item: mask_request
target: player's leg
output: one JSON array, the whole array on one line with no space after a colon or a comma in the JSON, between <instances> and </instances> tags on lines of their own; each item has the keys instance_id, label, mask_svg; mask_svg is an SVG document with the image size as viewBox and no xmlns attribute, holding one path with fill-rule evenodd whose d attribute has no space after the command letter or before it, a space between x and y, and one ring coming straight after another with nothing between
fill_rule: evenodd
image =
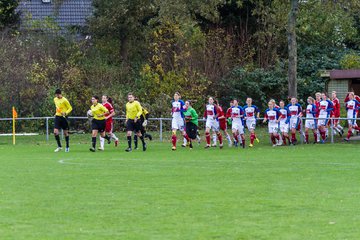
<instances>
[{"instance_id":1,"label":"player's leg","mask_svg":"<svg viewBox=\"0 0 360 240\"><path fill-rule=\"evenodd\" d=\"M173 151L176 150L177 137L176 135L178 128L179 130L179 126L178 122L176 118L173 118L172 121L172 138L171 136L172 142L172 149Z\"/></svg>"},{"instance_id":2,"label":"player's leg","mask_svg":"<svg viewBox=\"0 0 360 240\"><path fill-rule=\"evenodd\" d=\"M217 134L213 129L212 134L212 140L213 142L212 147L216 147L217 145Z\"/></svg>"},{"instance_id":3,"label":"player's leg","mask_svg":"<svg viewBox=\"0 0 360 240\"><path fill-rule=\"evenodd\" d=\"M96 140L98 132L98 129L93 128L92 133L92 148L91 146L90 151L95 152L96 146Z\"/></svg>"},{"instance_id":4,"label":"player's leg","mask_svg":"<svg viewBox=\"0 0 360 240\"><path fill-rule=\"evenodd\" d=\"M352 134L354 128L353 126L355 121L353 120L348 120L348 133L346 138L344 138L345 141L349 141Z\"/></svg>"},{"instance_id":5,"label":"player's leg","mask_svg":"<svg viewBox=\"0 0 360 240\"><path fill-rule=\"evenodd\" d=\"M211 143L211 139L210 132L211 128L207 126L205 130L205 134L206 142L207 143L205 147L205 148L209 148Z\"/></svg>"},{"instance_id":6,"label":"player's leg","mask_svg":"<svg viewBox=\"0 0 360 240\"><path fill-rule=\"evenodd\" d=\"M54 120L54 136L58 147L56 148L54 152L58 152L62 150L62 147L59 134L59 130L61 129L60 121L60 117L56 116Z\"/></svg>"},{"instance_id":7,"label":"player's leg","mask_svg":"<svg viewBox=\"0 0 360 240\"><path fill-rule=\"evenodd\" d=\"M124 151L131 152L132 150L132 133L135 129L134 128L134 120L129 119L126 123L127 139L128 144L128 148Z\"/></svg>"}]
</instances>

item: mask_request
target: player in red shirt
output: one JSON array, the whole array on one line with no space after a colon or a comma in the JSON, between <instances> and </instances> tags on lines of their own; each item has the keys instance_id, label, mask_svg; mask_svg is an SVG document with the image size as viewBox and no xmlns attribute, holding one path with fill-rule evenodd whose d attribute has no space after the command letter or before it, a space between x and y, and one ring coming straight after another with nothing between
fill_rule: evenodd
<instances>
[{"instance_id":1,"label":"player in red shirt","mask_svg":"<svg viewBox=\"0 0 360 240\"><path fill-rule=\"evenodd\" d=\"M227 127L230 129L232 129L231 111L231 109L234 105L234 103L232 99L230 102L230 106L227 110L225 116L227 120ZM234 137L233 144L235 145L237 144L236 140Z\"/></svg>"},{"instance_id":2,"label":"player in red shirt","mask_svg":"<svg viewBox=\"0 0 360 240\"><path fill-rule=\"evenodd\" d=\"M349 96L350 93L353 93L353 90L352 92L348 92L344 100L345 104L346 103L351 100ZM354 95L354 99L359 102L360 102L360 97L358 95ZM359 110L356 110L356 116L354 117L357 117L359 113ZM359 132L357 129L356 131L354 127L353 129L353 133L355 133L355 131ZM355 120L354 126L358 127L357 126L357 124Z\"/></svg>"},{"instance_id":3,"label":"player in red shirt","mask_svg":"<svg viewBox=\"0 0 360 240\"><path fill-rule=\"evenodd\" d=\"M320 109L320 103L322 99L321 98L321 93L319 92L318 91L315 95L315 100L314 104L315 104L317 110L316 117L317 118L319 117ZM320 134L319 129L316 130L317 134L317 142L320 142Z\"/></svg>"},{"instance_id":4,"label":"player in red shirt","mask_svg":"<svg viewBox=\"0 0 360 240\"><path fill-rule=\"evenodd\" d=\"M107 96L108 95L103 95L102 98L102 103L104 107L108 109L109 113L106 115L105 116L106 121L105 124L105 133L108 133L110 137L111 138L115 140L115 146L119 145L118 144L118 139L114 133L113 132L113 117L115 114L114 107L113 109L112 103L112 99ZM99 150L104 150L104 145L105 139L100 136L100 146ZM108 141L109 145L111 142L109 139Z\"/></svg>"},{"instance_id":5,"label":"player in red shirt","mask_svg":"<svg viewBox=\"0 0 360 240\"><path fill-rule=\"evenodd\" d=\"M222 130L226 137L228 141L228 145L230 146L232 145L232 141L230 136L228 132L227 131L227 117L226 117L224 112L222 108L219 104L217 100L215 100L215 104L217 108L218 118L220 129L221 130Z\"/></svg>"},{"instance_id":6,"label":"player in red shirt","mask_svg":"<svg viewBox=\"0 0 360 240\"><path fill-rule=\"evenodd\" d=\"M332 94L332 100L334 108L334 109L331 114L331 116L334 120L333 121L333 127L334 133L338 132L341 137L344 133L343 128L339 123L340 113L340 102L336 95L336 91L333 91Z\"/></svg>"}]
</instances>

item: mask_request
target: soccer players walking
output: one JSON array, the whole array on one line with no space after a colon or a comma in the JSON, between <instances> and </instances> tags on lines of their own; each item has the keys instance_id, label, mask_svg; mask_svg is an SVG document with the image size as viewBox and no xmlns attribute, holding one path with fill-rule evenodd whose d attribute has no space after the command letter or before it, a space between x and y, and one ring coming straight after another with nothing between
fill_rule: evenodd
<instances>
[{"instance_id":1,"label":"soccer players walking","mask_svg":"<svg viewBox=\"0 0 360 240\"><path fill-rule=\"evenodd\" d=\"M184 116L185 109L184 108L185 103L181 100L180 99L180 95L177 91L174 95L174 98L172 102L172 111L171 116L172 114L172 150L174 151L176 150L177 136L176 137L177 130L181 131L183 136L187 141L187 142L190 140L187 135L185 131Z\"/></svg>"},{"instance_id":2,"label":"soccer players walking","mask_svg":"<svg viewBox=\"0 0 360 240\"><path fill-rule=\"evenodd\" d=\"M208 100L208 103L205 108L204 117L206 120L206 126L205 135L207 144L204 148L209 148L211 147L210 142L211 144L210 130L213 130L216 134L220 144L220 149L223 148L223 144L222 137L219 126L219 123L217 117L218 117L217 112L217 108L214 103L214 100L211 96Z\"/></svg>"},{"instance_id":3,"label":"soccer players walking","mask_svg":"<svg viewBox=\"0 0 360 240\"><path fill-rule=\"evenodd\" d=\"M245 113L243 109L238 104L238 102L235 98L233 101L233 106L232 106L230 111L229 112L230 115L232 120L232 130L233 136L236 142L235 145L235 147L237 147L239 142L240 142L239 135L241 138L242 147L245 148L245 143L244 128L244 124L243 119L245 115Z\"/></svg>"},{"instance_id":4,"label":"soccer players walking","mask_svg":"<svg viewBox=\"0 0 360 240\"><path fill-rule=\"evenodd\" d=\"M273 101L269 101L268 106L269 107L265 112L264 121L262 122L266 123L268 120L268 129L272 143L273 143L273 147L277 146L276 141L280 141L280 137L278 133L278 129L279 125L278 120L279 115L278 108L273 108L275 107L275 103Z\"/></svg>"},{"instance_id":5,"label":"soccer players walking","mask_svg":"<svg viewBox=\"0 0 360 240\"><path fill-rule=\"evenodd\" d=\"M106 117L105 116L109 114L109 112L107 108L101 104L99 102L99 97L97 96L93 96L91 100L92 101L91 110L90 108L93 117L92 122L92 145L90 149L88 149L92 152L96 152L96 141L97 135L99 132L101 137L106 139L106 140L110 141L110 137L105 134L106 121ZM104 149L99 149L102 150Z\"/></svg>"},{"instance_id":6,"label":"soccer players walking","mask_svg":"<svg viewBox=\"0 0 360 240\"><path fill-rule=\"evenodd\" d=\"M184 113L186 124L186 131L187 135L189 138L189 146L191 150L193 148L192 141L193 140L197 138L198 117L198 115L193 107L192 109L191 100L190 102L189 100L185 102L185 107L186 111Z\"/></svg>"},{"instance_id":7,"label":"soccer players walking","mask_svg":"<svg viewBox=\"0 0 360 240\"><path fill-rule=\"evenodd\" d=\"M246 103L248 105L244 106L244 108L245 113L246 117L245 116L246 121L246 125L248 129L250 132L250 143L249 147L253 147L254 141L255 139L258 143L259 142L258 138L257 138L255 133L256 123L257 118L259 118L260 114L258 107L254 105L252 105L252 98L247 98Z\"/></svg>"},{"instance_id":8,"label":"soccer players walking","mask_svg":"<svg viewBox=\"0 0 360 240\"><path fill-rule=\"evenodd\" d=\"M289 146L291 143L288 132L289 132L289 125L290 117L290 113L287 107L285 107L285 103L282 99L279 103L279 105L280 105L278 110L279 112L279 116L278 120L280 131L282 135L281 137L284 145L287 145L286 140L288 140Z\"/></svg>"},{"instance_id":9,"label":"soccer players walking","mask_svg":"<svg viewBox=\"0 0 360 240\"><path fill-rule=\"evenodd\" d=\"M69 102L66 98L62 96L62 93L60 89L55 90L55 96L54 101L56 108L54 129L54 133L56 141L58 146L55 150L55 152L58 152L62 150L62 147L59 134L59 130L62 129L64 132L66 144L65 152L69 152L70 151L69 144L69 126L67 116L71 113L72 109L72 107Z\"/></svg>"},{"instance_id":10,"label":"soccer players walking","mask_svg":"<svg viewBox=\"0 0 360 240\"><path fill-rule=\"evenodd\" d=\"M102 98L102 103L104 107L108 109L109 113L105 115L105 134L108 133L110 137L109 139L114 139L115 141L115 146L119 145L118 144L118 139L114 133L113 132L113 116L115 116L115 112L113 107L112 104L112 99L105 95L103 95ZM105 139L100 136L100 149L98 150L104 150L104 145ZM110 140L108 142L110 145Z\"/></svg>"},{"instance_id":11,"label":"soccer players walking","mask_svg":"<svg viewBox=\"0 0 360 240\"><path fill-rule=\"evenodd\" d=\"M338 98L337 99L336 91L333 91L332 94L332 98L333 108L334 108L332 112L331 116L334 120L333 121L333 127L334 133L338 132L341 138L344 133L343 128L339 123L340 113L340 102Z\"/></svg>"},{"instance_id":12,"label":"soccer players walking","mask_svg":"<svg viewBox=\"0 0 360 240\"><path fill-rule=\"evenodd\" d=\"M291 98L291 103L286 107L289 109L290 115L290 121L291 137L292 135L291 140L292 144L295 145L297 141L296 136L296 132L298 128L298 126L301 120L302 113L302 109L300 105L300 104L297 103L297 99L295 98Z\"/></svg>"},{"instance_id":13,"label":"soccer players walking","mask_svg":"<svg viewBox=\"0 0 360 240\"><path fill-rule=\"evenodd\" d=\"M145 142L144 137L141 133L141 127L140 118L142 114L142 108L139 102L135 100L134 94L130 93L128 95L128 102L126 105L126 128L127 134L128 148L124 151L129 152L133 151L132 150L132 141L131 137L133 132L139 137L142 142L143 147L143 151L146 151L147 147L146 143Z\"/></svg>"},{"instance_id":14,"label":"soccer players walking","mask_svg":"<svg viewBox=\"0 0 360 240\"><path fill-rule=\"evenodd\" d=\"M326 137L327 127L331 111L333 110L333 105L331 101L327 99L327 95L324 93L322 93L321 96L322 100L320 103L319 113L318 128L322 139L321 143L324 143L326 139Z\"/></svg>"},{"instance_id":15,"label":"soccer players walking","mask_svg":"<svg viewBox=\"0 0 360 240\"><path fill-rule=\"evenodd\" d=\"M348 94L349 101L346 102L346 104L347 118L351 118L348 121L348 125L349 129L348 131L347 138L343 139L346 141L349 141L350 137L351 137L353 128L357 130L360 130L360 129L356 124L356 116L360 106L360 102L357 101L353 92L352 92Z\"/></svg>"},{"instance_id":16,"label":"soccer players walking","mask_svg":"<svg viewBox=\"0 0 360 240\"><path fill-rule=\"evenodd\" d=\"M306 110L305 132L305 143L308 144L309 144L309 130L310 128L313 132L314 136L314 144L316 144L318 135L317 132L317 120L315 119L318 111L315 104L315 99L311 97L308 97L307 101L308 103Z\"/></svg>"}]
</instances>

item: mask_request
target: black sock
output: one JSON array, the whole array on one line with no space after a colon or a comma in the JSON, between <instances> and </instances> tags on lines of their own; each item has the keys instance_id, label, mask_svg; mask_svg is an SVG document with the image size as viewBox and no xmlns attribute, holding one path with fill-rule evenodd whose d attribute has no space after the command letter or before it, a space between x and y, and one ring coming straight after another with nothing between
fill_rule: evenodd
<instances>
[{"instance_id":1,"label":"black sock","mask_svg":"<svg viewBox=\"0 0 360 240\"><path fill-rule=\"evenodd\" d=\"M61 148L62 146L61 147L60 136L59 135L55 135L55 137L58 147Z\"/></svg>"},{"instance_id":2,"label":"black sock","mask_svg":"<svg viewBox=\"0 0 360 240\"><path fill-rule=\"evenodd\" d=\"M109 141L111 139L107 134L106 136L106 133L104 138Z\"/></svg>"},{"instance_id":3,"label":"black sock","mask_svg":"<svg viewBox=\"0 0 360 240\"><path fill-rule=\"evenodd\" d=\"M69 136L66 136L65 138L66 144L66 148L69 148Z\"/></svg>"},{"instance_id":4,"label":"black sock","mask_svg":"<svg viewBox=\"0 0 360 240\"><path fill-rule=\"evenodd\" d=\"M130 148L131 148L131 144L132 140L131 141L131 136L127 136L128 146Z\"/></svg>"},{"instance_id":5,"label":"black sock","mask_svg":"<svg viewBox=\"0 0 360 240\"><path fill-rule=\"evenodd\" d=\"M96 137L92 137L92 147L95 148L96 146Z\"/></svg>"},{"instance_id":6,"label":"black sock","mask_svg":"<svg viewBox=\"0 0 360 240\"><path fill-rule=\"evenodd\" d=\"M134 143L136 149L138 146L138 138L136 134L134 137Z\"/></svg>"},{"instance_id":7,"label":"black sock","mask_svg":"<svg viewBox=\"0 0 360 240\"><path fill-rule=\"evenodd\" d=\"M144 147L145 144L145 141L143 136L140 137L140 138Z\"/></svg>"}]
</instances>

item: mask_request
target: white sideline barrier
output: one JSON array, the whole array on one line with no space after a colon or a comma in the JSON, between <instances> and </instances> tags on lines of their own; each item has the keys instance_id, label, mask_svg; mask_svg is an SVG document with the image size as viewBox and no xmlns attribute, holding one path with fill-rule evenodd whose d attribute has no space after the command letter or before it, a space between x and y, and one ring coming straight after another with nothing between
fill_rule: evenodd
<instances>
[{"instance_id":1,"label":"white sideline barrier","mask_svg":"<svg viewBox=\"0 0 360 240\"><path fill-rule=\"evenodd\" d=\"M26 121L31 120L44 120L46 123L46 141L49 141L49 133L50 135L49 126L49 119L53 119L55 117L51 116L53 117L27 117L29 118L20 117L16 119L17 121L22 120ZM149 121L159 121L159 139L162 143L163 139L163 125L164 121L170 121L173 119L171 118L149 118ZM330 121L331 139L331 143L334 143L334 132L333 128L334 124L334 120L338 120L342 121L347 120L360 120L360 118L328 118ZM69 119L80 120L88 120L88 118L86 117L74 117L70 116ZM304 128L304 121L308 119L306 118L301 118L301 132ZM12 121L12 118L0 118L0 121ZM127 118L121 117L115 117L114 120L124 120ZM315 118L313 119L320 120L326 120L326 118ZM264 118L258 118L257 121L263 121ZM199 122L204 122L204 120L199 118ZM12 136L12 134L8 134L10 135L0 135L1 136ZM301 134L301 142L303 142L303 137Z\"/></svg>"}]
</instances>

